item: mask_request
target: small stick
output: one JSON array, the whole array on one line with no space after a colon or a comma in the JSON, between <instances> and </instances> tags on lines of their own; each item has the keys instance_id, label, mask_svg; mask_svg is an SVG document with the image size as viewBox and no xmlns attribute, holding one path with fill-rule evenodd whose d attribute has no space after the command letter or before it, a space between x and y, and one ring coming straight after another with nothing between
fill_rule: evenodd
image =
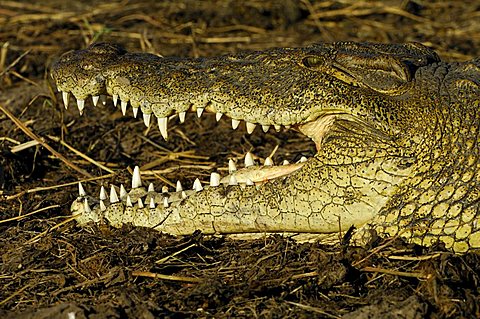
<instances>
[{"instance_id":1,"label":"small stick","mask_svg":"<svg viewBox=\"0 0 480 319\"><path fill-rule=\"evenodd\" d=\"M203 282L203 279L199 278L187 277L180 276L166 275L155 273L144 271L133 271L131 276L146 277L154 278L158 279L176 281L184 282L197 283Z\"/></svg>"},{"instance_id":2,"label":"small stick","mask_svg":"<svg viewBox=\"0 0 480 319\"><path fill-rule=\"evenodd\" d=\"M114 171L105 166L91 158L85 154L79 151L64 141L57 137L48 135L47 137L52 140L56 142L58 142L62 145L66 147L73 152L79 156L83 158L89 162L106 171L111 174L115 172Z\"/></svg>"},{"instance_id":3,"label":"small stick","mask_svg":"<svg viewBox=\"0 0 480 319\"><path fill-rule=\"evenodd\" d=\"M29 245L33 243L37 240L51 231L62 226L63 225L68 223L74 220L78 215L79 214L72 216L59 223L52 227L46 230L35 236L26 242L27 245Z\"/></svg>"},{"instance_id":4,"label":"small stick","mask_svg":"<svg viewBox=\"0 0 480 319\"><path fill-rule=\"evenodd\" d=\"M320 314L326 317L331 318L337 319L342 318L324 311L321 309L320 308L307 305L295 302L287 301L285 301L285 303L298 307L301 309L312 312Z\"/></svg>"},{"instance_id":5,"label":"small stick","mask_svg":"<svg viewBox=\"0 0 480 319\"><path fill-rule=\"evenodd\" d=\"M16 296L20 294L27 289L32 287L32 284L28 284L18 290L8 297L1 301L0 302L0 306L4 305L5 304Z\"/></svg>"},{"instance_id":6,"label":"small stick","mask_svg":"<svg viewBox=\"0 0 480 319\"><path fill-rule=\"evenodd\" d=\"M22 59L27 55L29 54L31 50L27 50L14 60L11 64L6 67L3 65L2 64L2 69L0 73L0 77L1 77L5 74L12 68ZM3 56L2 59L5 59L7 53L6 50L8 47L8 45L4 46L2 46L2 55L5 55L5 58ZM1 62L4 63L4 61Z\"/></svg>"},{"instance_id":7,"label":"small stick","mask_svg":"<svg viewBox=\"0 0 480 319\"><path fill-rule=\"evenodd\" d=\"M426 260L435 259L441 256L443 254L439 253L435 253L431 255L415 256L401 256L391 255L386 257L389 259L396 260L415 261L422 261Z\"/></svg>"},{"instance_id":8,"label":"small stick","mask_svg":"<svg viewBox=\"0 0 480 319\"><path fill-rule=\"evenodd\" d=\"M34 214L50 209L55 208L57 208L61 206L57 204L58 205L53 205L46 207L44 207L26 214L21 215L7 219L3 220L0 220L0 224L12 221L19 220L20 220Z\"/></svg>"},{"instance_id":9,"label":"small stick","mask_svg":"<svg viewBox=\"0 0 480 319\"><path fill-rule=\"evenodd\" d=\"M0 110L8 116L24 133L32 139L37 141L41 145L62 161L68 166L76 171L81 174L89 178L93 176L74 164L66 158L61 154L56 151L41 138L35 134L28 128L16 117L0 103ZM7 105L8 103L10 101L7 101Z\"/></svg>"},{"instance_id":10,"label":"small stick","mask_svg":"<svg viewBox=\"0 0 480 319\"><path fill-rule=\"evenodd\" d=\"M109 175L104 175L102 176L89 178L78 181L71 182L57 185L43 187L39 187L22 191L16 194L5 197L7 201L10 200L15 199L22 196L26 194L49 190L66 187L76 185L80 182L86 182L98 180L103 179L111 178L115 174L107 174Z\"/></svg>"},{"instance_id":11,"label":"small stick","mask_svg":"<svg viewBox=\"0 0 480 319\"><path fill-rule=\"evenodd\" d=\"M361 269L361 271L367 272L371 272L387 274L395 276L407 277L411 277L425 280L429 280L432 276L431 274L426 274L418 272L407 272L392 270L374 267L370 267L368 266Z\"/></svg>"},{"instance_id":12,"label":"small stick","mask_svg":"<svg viewBox=\"0 0 480 319\"><path fill-rule=\"evenodd\" d=\"M167 256L155 262L157 264L162 264L166 262L169 259L191 248L196 246L198 244L194 243L178 251L173 253L173 254Z\"/></svg>"}]
</instances>

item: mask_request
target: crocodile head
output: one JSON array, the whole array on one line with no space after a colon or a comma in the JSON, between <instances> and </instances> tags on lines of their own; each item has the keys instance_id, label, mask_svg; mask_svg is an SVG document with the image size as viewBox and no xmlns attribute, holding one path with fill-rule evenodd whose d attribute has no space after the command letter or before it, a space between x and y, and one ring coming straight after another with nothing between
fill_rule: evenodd
<instances>
[{"instance_id":1,"label":"crocodile head","mask_svg":"<svg viewBox=\"0 0 480 319\"><path fill-rule=\"evenodd\" d=\"M59 90L63 92L65 105L68 105L68 94L73 93L82 114L85 100L91 95L96 105L100 95L112 95L115 105L119 99L124 113L129 102L136 115L140 107L147 125L152 113L157 117L163 137L167 138L166 118L177 113L182 121L187 111L196 110L199 115L204 111L216 113L218 118L225 114L230 117L234 128L243 120L250 134L258 124L266 131L272 126L296 127L314 140L319 148L329 126L339 120L351 128L365 130L392 137L404 129L406 112L397 108L405 106L403 96L412 90L412 79L417 68L439 60L435 53L419 44L394 45L345 43L324 44L298 49L279 49L206 59L162 58L151 54L129 53L119 46L106 43L96 43L86 49L65 54L53 65L52 72Z\"/></svg>"},{"instance_id":2,"label":"crocodile head","mask_svg":"<svg viewBox=\"0 0 480 319\"><path fill-rule=\"evenodd\" d=\"M224 115L230 117L234 129L244 120L249 134L259 125L266 133L272 125L277 129L283 126L297 129L315 141L318 154L308 161L277 167L250 167L230 174L223 181L234 186L239 182L246 186L257 185L247 199L245 190L218 189L218 183L209 189L192 195L155 199L150 208L158 210L163 224L167 216L175 216L171 229L164 225L169 232L186 233L198 228L210 233L241 231L270 231L331 232L372 222L376 230L392 235L399 234L399 225L410 229L406 237L422 244L429 244L436 239L445 242L450 247L460 242L447 235L447 221L442 216L425 220L424 215L431 216L440 203L448 200L438 195L448 185L437 182L449 177L444 174L461 165L451 154L450 139L442 138L447 134L457 134L464 128L474 128L464 137L478 151L478 142L475 137L478 130L477 115L450 92L452 88L467 87L466 98L478 104L476 83L468 79L477 76L477 64L448 64L441 62L435 52L417 43L391 45L365 43L340 42L331 44L318 44L303 48L285 48L200 59L163 57L142 53L129 53L117 45L101 43L63 55L52 67L52 75L67 107L70 92L75 96L81 114L90 95L95 105L102 96L111 95L115 106L119 103L124 115L130 103L135 117L141 109L145 125L150 125L152 114L156 117L161 134L167 140L169 118L176 113L182 123L187 111L216 113L217 120ZM212 207L226 207L230 199L235 201L232 216L223 221L225 209L214 216ZM442 230L433 236L428 232L414 232L414 227L429 228L434 222ZM237 221L239 211L252 217L248 222ZM265 204L263 208L253 208L252 199ZM477 245L462 241L460 250ZM191 228L178 225L194 218ZM188 210L204 217L186 217ZM180 202L175 208L166 209L173 201ZM469 228L469 233L477 231L476 225ZM156 202L164 204L162 209L157 209ZM262 214L270 216L273 221L265 220ZM87 205L79 202L84 212ZM295 220L285 226L285 220ZM452 118L445 122L446 113ZM283 222L274 221L279 215Z\"/></svg>"}]
</instances>

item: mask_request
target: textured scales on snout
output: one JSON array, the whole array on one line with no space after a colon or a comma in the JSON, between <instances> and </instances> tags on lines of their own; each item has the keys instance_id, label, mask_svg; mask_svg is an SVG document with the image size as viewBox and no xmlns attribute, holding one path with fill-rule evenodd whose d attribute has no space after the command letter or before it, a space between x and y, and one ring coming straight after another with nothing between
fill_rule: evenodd
<instances>
[{"instance_id":1,"label":"textured scales on snout","mask_svg":"<svg viewBox=\"0 0 480 319\"><path fill-rule=\"evenodd\" d=\"M442 62L435 52L419 44L383 44L340 42L299 48L284 48L199 59L163 57L142 53L129 53L117 45L102 43L94 44L86 49L64 54L52 67L52 75L67 107L70 94L74 95L81 114L86 106L85 100L91 96L94 104L107 102L105 96L111 96L114 104L120 106L124 115L130 105L136 117L140 109L146 126L156 120L163 137L168 138L168 118L175 113L183 123L186 111L196 111L199 116L207 112L216 113L217 120L223 116L231 118L234 130L244 120L249 134L259 126L266 132L272 127L296 129L313 139L317 148L316 156L296 163L275 167L270 160L259 166L247 154L244 168L231 167L229 175L221 177L214 173L208 185L195 180L193 189L185 190L179 184L174 192L161 192L142 184L139 170L135 169L131 191L112 186L109 196L103 187L99 198L88 197L81 186L79 197L71 207L80 224L106 220L116 227L128 223L179 235L200 231L206 234L257 233L269 232L334 233L355 227L354 241L362 244L373 231L382 236L400 236L411 242L428 246L440 241L456 253L480 248L479 210L480 164L479 121L480 85L480 59L459 63Z\"/></svg>"}]
</instances>

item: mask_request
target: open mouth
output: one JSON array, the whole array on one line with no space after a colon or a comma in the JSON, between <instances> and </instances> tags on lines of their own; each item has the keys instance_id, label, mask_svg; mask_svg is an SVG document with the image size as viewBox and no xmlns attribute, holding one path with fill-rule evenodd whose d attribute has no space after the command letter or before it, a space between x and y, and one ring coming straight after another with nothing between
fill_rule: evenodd
<instances>
[{"instance_id":1,"label":"open mouth","mask_svg":"<svg viewBox=\"0 0 480 319\"><path fill-rule=\"evenodd\" d=\"M126 207L122 213L122 222L118 221L113 215L105 216L112 226L120 226L127 221L142 227L133 217L129 219L129 208L140 209L155 209L159 207L166 209L181 202L186 198L201 192L206 188L217 188L221 185L226 187L239 186L247 192L249 187L260 188L264 183L283 179L299 170L309 161L304 155L296 163L289 163L286 159L278 165L274 164L271 157L267 157L261 164L256 161L251 153L247 152L244 158L244 165L237 165L231 158L228 162L228 174L224 176L212 171L208 185L202 184L198 178L193 183L192 188L184 188L178 180L174 191L169 191L168 187L164 185L160 192L155 190L155 186L151 183L146 188L142 183L140 170L137 165L132 173L131 190L127 192L126 188L122 185L119 187L112 185L108 193L102 185L98 198L88 197L81 183L79 183L79 197L72 205L73 214L80 212L77 222L81 224L101 220L94 211L107 212L118 203L122 203ZM333 123L336 115L327 115L303 124L289 126L288 129L296 129L313 139L320 150L322 139ZM167 127L169 121L178 121L182 124L185 120L186 110L180 113L161 118L155 116L161 135L166 139L168 138ZM94 107L106 106L110 102L106 95L91 96ZM119 101L118 97L112 96L113 105L120 108L124 116L128 113L129 102ZM193 106L188 112L195 112L199 118L204 114L214 111L208 107L202 108ZM152 114L143 113L143 123L147 126L153 125ZM76 100L80 115L85 111L85 100ZM68 108L70 96L69 92L61 91L64 104ZM241 120L232 119L232 128L237 129L241 123ZM256 127L246 122L247 133L251 134ZM138 117L139 108L132 107L134 117ZM262 129L266 134L271 127L264 125ZM278 132L283 128L279 125L272 125ZM215 112L217 121L222 117L220 112ZM237 233L230 231L225 231L222 233Z\"/></svg>"},{"instance_id":2,"label":"open mouth","mask_svg":"<svg viewBox=\"0 0 480 319\"><path fill-rule=\"evenodd\" d=\"M304 83L314 83L313 79L289 79L279 72L282 68L265 64L249 57L200 60L180 60L162 58L149 54L129 54L113 45L99 44L84 50L68 53L52 66L52 76L62 97L65 107L69 106L72 94L80 114L84 112L90 99L94 107L112 103L125 115L131 112L135 118L143 118L144 124L148 127L156 123L163 138L167 141L169 134L168 127L169 121L185 122L187 112L194 112L199 118L205 113L213 113L217 121L230 117L232 129L237 129L244 121L247 134L259 129L266 133L270 130L294 129L313 139L318 151L337 118L346 111L331 109L320 110L311 107L317 97L302 95ZM316 165L313 161L303 157L294 163L286 161L275 165L269 156L261 163L256 162L252 154L246 153L243 165L238 165L231 159L228 164L228 175L222 176L216 172L211 173L210 180L203 183L196 179L192 187L184 188L178 181L174 191L170 191L165 185L159 192L152 184L143 188L139 167L134 168L132 179L132 188L128 193L124 186L111 186L109 195L103 186L98 197L92 198L88 196L80 183L79 188L80 197L72 204L72 212L86 215L84 222L98 219L96 214L114 214L109 220L112 225L133 221L137 225L152 225L124 217L118 217L116 212L122 212L121 216L128 216L130 208L136 212L145 208L163 211L184 204L192 198L196 202L209 201L209 211L222 208L228 192L239 190L236 196L251 196L264 187L275 188L307 165ZM249 72L250 64L273 68L263 72ZM190 228L173 226L172 233L188 233ZM258 226L245 226L243 232L258 232ZM207 232L218 232L218 227L214 230L208 230L212 223L202 224ZM236 228L219 230L223 233L238 232ZM122 223L114 221L117 217L122 219ZM304 231L311 230L310 226L306 226ZM123 206L115 209L117 203ZM268 186L263 186L267 183L275 183ZM186 82L190 86L182 87ZM244 68L238 72L237 67Z\"/></svg>"},{"instance_id":3,"label":"open mouth","mask_svg":"<svg viewBox=\"0 0 480 319\"><path fill-rule=\"evenodd\" d=\"M265 182L285 177L302 168L308 159L304 155L295 163L291 163L285 159L281 164L275 165L271 157L264 158L263 165L257 164L251 152L246 152L244 159L244 164L242 168L237 169L237 165L231 158L228 162L228 175L222 177L217 173L212 173L210 181L210 186L218 186L219 184L232 185L259 185ZM209 106L204 108L193 106L187 111L183 111L177 114L166 117L159 118L151 114L143 113L143 121L146 127L153 125L153 117L157 122L159 130L164 139L168 140L168 122L177 120L181 123L185 122L187 112L195 112L199 118L205 113L215 113L217 123L223 117L222 113L216 112ZM315 143L318 151L320 149L322 139L333 123L336 115L326 115L319 118L300 125L289 125L285 129L295 129L310 137ZM118 99L118 96L111 96L111 103L106 95L95 95L91 97L93 107L105 106L110 103L121 110L122 114L126 116L130 106L132 109L134 119L139 117L139 106L133 107L127 102ZM277 132L283 129L281 125L258 125L249 122L245 122L245 127L248 134L252 134L256 127L260 126L262 130L266 133L273 127ZM76 99L76 104L81 116L85 110L86 104L86 100L82 99ZM70 92L61 91L64 105L66 109L70 104ZM241 125L242 120L231 119L232 129L235 130ZM199 189L199 181L194 182L194 189Z\"/></svg>"},{"instance_id":4,"label":"open mouth","mask_svg":"<svg viewBox=\"0 0 480 319\"><path fill-rule=\"evenodd\" d=\"M236 79L244 74L229 70L231 74L225 75L217 71L219 62L212 62L194 61L178 62L148 54L129 54L120 47L109 44L94 44L90 48L65 54L52 66L52 75L62 96L63 104L67 109L72 94L80 114L84 112L90 98L94 107L111 103L120 109L124 117L131 108L134 118L141 117L148 128L155 120L163 139L168 140L168 121L185 122L187 112L195 112L199 118L205 113L214 113L217 121L228 116L235 131L244 121L247 134L259 129L266 133L272 129L279 131L283 128L296 130L311 138L319 151L323 140L340 112L334 110L326 111L317 114L303 110L301 100L295 108L300 109L298 114L290 115L291 105L270 104L276 102L268 95L274 95L275 91L257 92L258 87L242 88L243 83L258 82L258 79ZM295 163L284 162L275 166L271 158L267 158L262 165L257 165L251 154L246 153L244 167L237 170L234 162L229 161L229 175L222 177L212 174L210 185L225 184L259 185L265 182L285 177L302 168L307 160L303 157ZM191 92L183 94L176 86L183 80L197 83L192 78L202 73L197 88L188 87ZM274 87L285 81L280 73L274 82L267 76L261 78L265 86L270 85ZM277 94L286 94L295 95L299 89L288 85L280 88L291 92ZM249 58L245 58L245 62L241 62L242 66L249 63ZM250 96L262 95L255 100L251 100ZM203 64L199 69L194 69L196 64ZM227 63L236 63L231 58ZM112 102L106 101L109 95ZM249 91L243 95L241 90ZM203 85L207 90L202 90Z\"/></svg>"}]
</instances>

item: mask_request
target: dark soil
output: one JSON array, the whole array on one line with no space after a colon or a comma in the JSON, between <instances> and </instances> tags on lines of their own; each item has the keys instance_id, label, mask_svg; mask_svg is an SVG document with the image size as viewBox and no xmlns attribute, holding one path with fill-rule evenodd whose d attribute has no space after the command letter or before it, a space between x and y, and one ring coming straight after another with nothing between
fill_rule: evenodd
<instances>
[{"instance_id":1,"label":"dark soil","mask_svg":"<svg viewBox=\"0 0 480 319\"><path fill-rule=\"evenodd\" d=\"M242 127L233 132L229 122L222 120L218 126L213 117L188 115L185 125L170 120L170 141L164 142L157 129L146 131L141 121L126 117L110 106L93 110L90 104L81 118L75 107L64 109L51 85L47 70L53 60L67 50L82 48L94 41L120 42L130 50L181 56L204 56L282 46L300 46L320 41L352 40L390 42L419 41L437 50L444 60L465 60L480 55L480 1L308 1L260 1L127 1L98 4L94 1L71 2L49 0L40 2L0 1L0 106L10 111L20 122L15 122L0 111L0 318L147 318L160 317L357 318L476 318L480 317L479 254L456 256L439 247L425 248L405 244L398 240L380 240L371 247L356 248L345 245L323 245L319 243L299 243L290 238L275 236L249 241L205 237L200 234L177 238L146 229L131 228L115 229L105 226L80 229L69 218L69 206L77 194L76 181L92 176L98 178L84 184L90 192L96 192L101 184L127 182L133 165L140 165L153 173L144 177L158 188L166 183L173 185L178 178L187 186L197 177L205 180L212 169L225 167L228 158L242 156L248 149L265 158L279 145L274 157L275 162L314 154L314 145L296 132L264 133L257 129L250 137ZM35 143L24 145L34 139L21 130L22 124L55 152ZM67 144L115 172L111 174L74 152ZM71 168L77 165L84 173Z\"/></svg>"}]
</instances>

